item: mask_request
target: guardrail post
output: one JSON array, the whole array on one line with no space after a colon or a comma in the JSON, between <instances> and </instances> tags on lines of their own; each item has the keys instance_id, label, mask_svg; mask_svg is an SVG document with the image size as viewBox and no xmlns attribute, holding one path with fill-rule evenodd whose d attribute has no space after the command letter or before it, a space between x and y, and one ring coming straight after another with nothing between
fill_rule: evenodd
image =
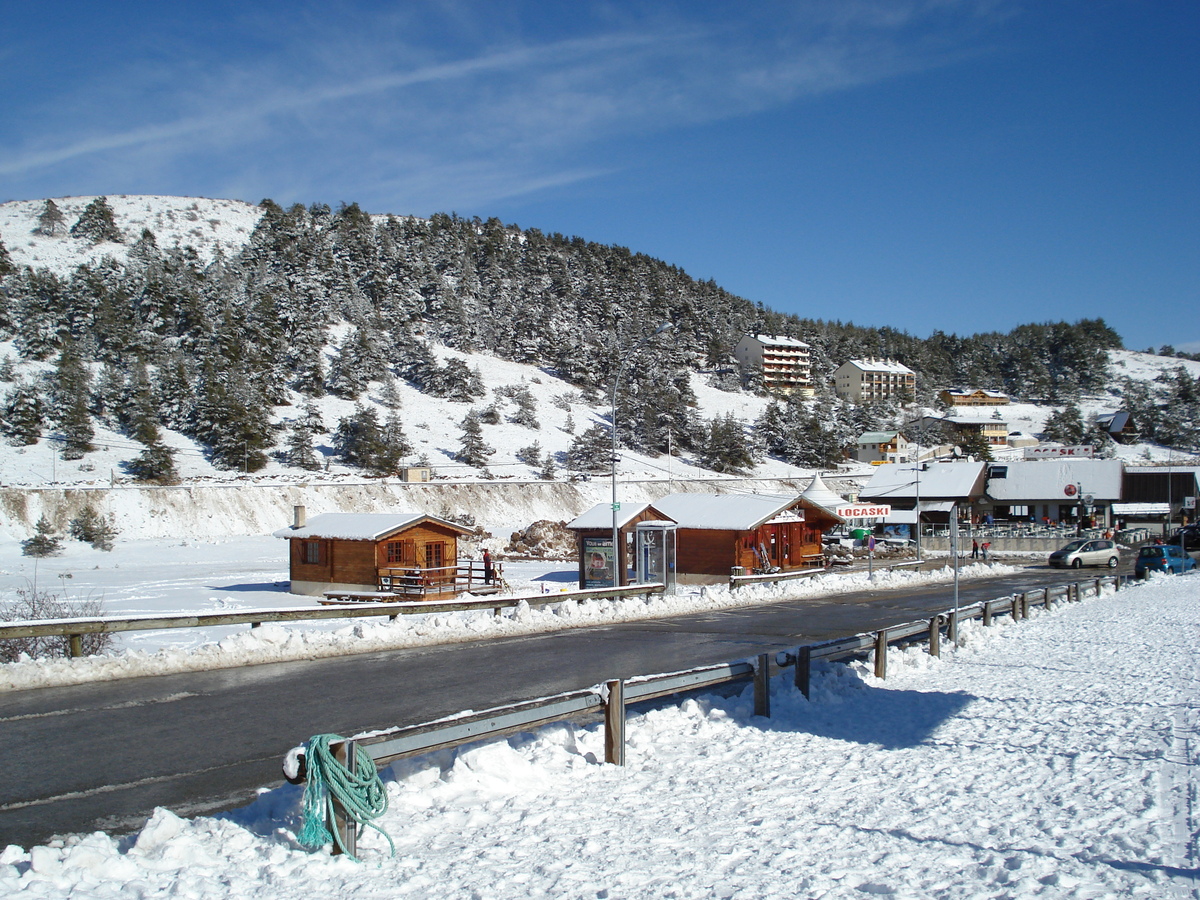
<instances>
[{"instance_id":1,"label":"guardrail post","mask_svg":"<svg viewBox=\"0 0 1200 900\"><path fill-rule=\"evenodd\" d=\"M68 646L68 655L72 658L79 658L83 656L82 639L82 634L70 634L68 637L69 648Z\"/></svg>"},{"instance_id":2,"label":"guardrail post","mask_svg":"<svg viewBox=\"0 0 1200 900\"><path fill-rule=\"evenodd\" d=\"M984 627L990 627L992 623L992 616L991 601L985 601L982 605L982 622Z\"/></svg>"},{"instance_id":3,"label":"guardrail post","mask_svg":"<svg viewBox=\"0 0 1200 900\"><path fill-rule=\"evenodd\" d=\"M754 675L754 715L770 718L771 714L770 695L770 657L767 653L758 656L757 664Z\"/></svg>"},{"instance_id":4,"label":"guardrail post","mask_svg":"<svg viewBox=\"0 0 1200 900\"><path fill-rule=\"evenodd\" d=\"M1102 577L1097 577L1095 581L1094 590L1094 595L1097 599L1101 596L1102 582Z\"/></svg>"},{"instance_id":5,"label":"guardrail post","mask_svg":"<svg viewBox=\"0 0 1200 900\"><path fill-rule=\"evenodd\" d=\"M795 669L795 684L805 698L809 699L810 689L811 663L811 650L807 645L797 649Z\"/></svg>"},{"instance_id":6,"label":"guardrail post","mask_svg":"<svg viewBox=\"0 0 1200 900\"><path fill-rule=\"evenodd\" d=\"M1014 619L1027 619L1029 616L1029 601L1027 592L1021 592L1014 597Z\"/></svg>"},{"instance_id":7,"label":"guardrail post","mask_svg":"<svg viewBox=\"0 0 1200 900\"><path fill-rule=\"evenodd\" d=\"M624 766L625 722L624 685L622 680L607 681L607 700L605 706L605 763Z\"/></svg>"},{"instance_id":8,"label":"guardrail post","mask_svg":"<svg viewBox=\"0 0 1200 900\"><path fill-rule=\"evenodd\" d=\"M958 629L958 612L956 610L948 613L947 638L956 648L959 644Z\"/></svg>"},{"instance_id":9,"label":"guardrail post","mask_svg":"<svg viewBox=\"0 0 1200 900\"><path fill-rule=\"evenodd\" d=\"M887 629L877 632L875 643L875 676L880 679L886 679L887 667L887 649L888 645L887 636Z\"/></svg>"},{"instance_id":10,"label":"guardrail post","mask_svg":"<svg viewBox=\"0 0 1200 900\"><path fill-rule=\"evenodd\" d=\"M941 626L940 616L936 615L930 618L929 623L928 642L929 640L929 652L931 656L940 657L940 648Z\"/></svg>"},{"instance_id":11,"label":"guardrail post","mask_svg":"<svg viewBox=\"0 0 1200 900\"><path fill-rule=\"evenodd\" d=\"M331 794L332 800L332 820L329 824L330 831L340 839L341 847L335 839L331 855L341 855L343 846L348 854L357 857L357 825L349 816L335 794ZM334 752L335 759L346 768L351 775L356 775L357 760L356 743L350 740L341 743Z\"/></svg>"}]
</instances>

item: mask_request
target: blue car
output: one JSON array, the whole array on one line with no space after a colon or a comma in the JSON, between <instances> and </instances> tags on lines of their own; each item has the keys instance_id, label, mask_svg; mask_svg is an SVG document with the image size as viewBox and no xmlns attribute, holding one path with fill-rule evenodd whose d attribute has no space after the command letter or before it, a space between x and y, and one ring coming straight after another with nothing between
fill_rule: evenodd
<instances>
[{"instance_id":1,"label":"blue car","mask_svg":"<svg viewBox=\"0 0 1200 900\"><path fill-rule=\"evenodd\" d=\"M1196 568L1196 561L1186 554L1179 545L1146 545L1141 548L1135 562L1134 572L1137 578L1144 578L1150 571L1180 574Z\"/></svg>"}]
</instances>

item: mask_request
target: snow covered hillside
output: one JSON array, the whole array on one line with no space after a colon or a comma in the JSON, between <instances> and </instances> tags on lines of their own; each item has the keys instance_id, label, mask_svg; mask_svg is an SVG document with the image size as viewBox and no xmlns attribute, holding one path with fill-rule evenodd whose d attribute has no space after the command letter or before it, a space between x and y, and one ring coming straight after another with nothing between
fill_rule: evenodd
<instances>
[{"instance_id":1,"label":"snow covered hillside","mask_svg":"<svg viewBox=\"0 0 1200 900\"><path fill-rule=\"evenodd\" d=\"M210 261L218 250L227 255L235 255L245 244L263 211L257 206L239 201L165 196L111 195L106 198L125 235L122 243L108 241L92 244L86 240L43 234L38 231L39 217L45 206L45 200L19 200L0 204L0 237L16 265L47 269L64 277L81 263L94 263L107 256L123 262L130 247L145 228L154 233L160 248L193 247L204 262ZM68 230L95 196L81 196L55 199Z\"/></svg>"},{"instance_id":2,"label":"snow covered hillside","mask_svg":"<svg viewBox=\"0 0 1200 900\"><path fill-rule=\"evenodd\" d=\"M579 333L601 334L615 327L609 306L628 285L604 280L611 269L636 270L627 250L593 247L577 261L544 236L487 223L437 222L401 247L405 227L420 222L345 210L274 211L240 266L202 265L239 256L264 218L264 207L235 201L169 197L111 196L106 201L124 242L86 240L69 232L96 197L57 198L59 223L45 228L46 200L0 203L0 235L14 266L48 270L63 281L31 287L24 273L8 276L27 293L8 313L15 320L34 312L47 316L0 343L0 397L7 440L0 443L0 533L22 540L43 514L61 531L86 503L113 517L123 539L265 533L287 519L291 504L305 502L313 512L421 504L438 512L469 514L496 534L544 518L562 520L603 499L603 479L569 482L566 456L577 438L591 427L609 427L608 372L587 390L556 375L564 366L586 381L590 366L611 364L613 353L591 347L586 361L569 351L554 364L533 365L470 350L480 345L449 338L481 318L474 311L506 301L488 335L513 330L513 319L565 292L577 304L523 323L529 331L512 358L537 358L546 343L572 346ZM658 432L641 444L665 451L673 439L676 455L623 449L619 466L625 499L653 499L683 478L740 490L771 489L773 478L801 484L815 471L756 451L757 463L745 467L752 484L730 481L707 469L699 445L704 426L730 416L750 445L767 443L752 427L769 405L766 398L726 387L737 379L707 358L753 321L714 287L685 280L664 287L665 274L649 265L638 277L655 285L637 300L656 300L691 324L670 337L680 382L649 385L679 402L654 407L635 427ZM336 447L338 426L362 409L398 423L411 447L404 461L433 467L436 486L421 489L366 476ZM271 391L249 391L254 422L206 420L205 430L192 427L202 398L209 414L237 405L187 392L233 363L221 355L205 376L195 365L216 325L180 322L221 309L230 359L237 359L239 342L265 341L276 357L259 348L257 371L238 371L233 388L271 380ZM114 344L84 361L77 382L91 382L75 424L89 432L87 452L65 454L67 393L56 336L78 319L95 324L107 314ZM170 451L183 488L134 488L129 466L150 446L131 437L139 428L122 417L140 383L160 443ZM1120 379L1150 380L1179 367L1200 378L1200 363L1119 350L1110 355L1107 392L1081 398L1083 416L1121 408ZM480 389L466 400L434 396L400 375L401 342L427 341L432 364L478 375ZM306 330L268 339L235 331L245 316L270 309L290 290L289 322L319 303L330 304ZM369 332L385 342L383 371L352 390L319 390L324 373L355 368L355 339ZM856 410L838 409L835 423L823 420L838 403L817 402L811 411L835 452L867 428ZM1013 431L1038 434L1056 407L1017 402L997 412ZM18 436L10 404L24 388L42 404L34 435ZM469 466L459 460L468 416L481 415L486 463ZM373 268L384 249L392 253L383 306L370 307L358 283L384 271ZM79 266L109 259L124 265L144 228L155 238L123 274L102 265L70 284ZM313 468L305 470L287 458L289 440L301 425L311 439ZM1167 448L1145 444L1115 447L1116 455L1132 461L1177 459ZM437 249L454 229L491 249L477 259L458 249ZM628 361L626 383L658 368L667 346ZM534 271L515 248L539 240L556 268ZM524 293L486 294L479 285L485 263L494 284L505 285L524 271ZM833 486L848 493L871 469L851 464L838 467ZM198 267L160 252L184 246L195 249ZM267 299L261 307L246 284L257 277ZM131 347L147 356L145 367L129 366ZM634 431L634 400L619 422ZM137 317L128 335L110 320ZM292 343L302 332L309 342L302 353ZM926 410L908 409L898 417L910 421ZM63 311L83 294L89 295L75 312ZM554 463L553 481L544 481L547 458ZM788 434L820 433L790 424ZM334 305L328 293L350 292ZM380 330L385 312L397 321Z\"/></svg>"},{"instance_id":3,"label":"snow covered hillside","mask_svg":"<svg viewBox=\"0 0 1200 900\"><path fill-rule=\"evenodd\" d=\"M1126 591L983 629L975 621L962 628L962 646L933 659L920 648L890 651L887 681L874 679L870 663L818 665L808 702L794 689L789 671L773 679L771 720L753 716L752 687L732 699L711 695L629 716L626 767L603 766L603 729L566 725L395 764L383 773L389 809L377 822L396 843L393 857L383 836L367 829L359 840L360 864L300 847L301 788L267 786L253 805L218 816L188 819L162 808L130 839L98 832L0 852L0 894L16 898L167 896L194 899L253 896L262 900L305 900L314 896L480 898L825 898L1040 898L1193 897L1200 863L1195 842L1200 765L1194 740L1200 652L1187 634L1200 628L1200 600L1192 577L1155 579Z\"/></svg>"}]
</instances>

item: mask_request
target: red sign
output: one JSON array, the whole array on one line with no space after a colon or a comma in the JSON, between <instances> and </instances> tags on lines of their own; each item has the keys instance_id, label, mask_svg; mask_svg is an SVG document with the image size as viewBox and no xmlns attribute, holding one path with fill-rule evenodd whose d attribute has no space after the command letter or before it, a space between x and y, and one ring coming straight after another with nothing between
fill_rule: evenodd
<instances>
[{"instance_id":1,"label":"red sign","mask_svg":"<svg viewBox=\"0 0 1200 900\"><path fill-rule=\"evenodd\" d=\"M887 517L891 512L891 506L883 504L872 505L866 504L852 504L837 507L834 511L842 519L879 518Z\"/></svg>"},{"instance_id":2,"label":"red sign","mask_svg":"<svg viewBox=\"0 0 1200 900\"><path fill-rule=\"evenodd\" d=\"M1075 484L1069 484L1064 487L1064 492L1066 496L1071 497L1075 496L1077 492L1077 488Z\"/></svg>"}]
</instances>

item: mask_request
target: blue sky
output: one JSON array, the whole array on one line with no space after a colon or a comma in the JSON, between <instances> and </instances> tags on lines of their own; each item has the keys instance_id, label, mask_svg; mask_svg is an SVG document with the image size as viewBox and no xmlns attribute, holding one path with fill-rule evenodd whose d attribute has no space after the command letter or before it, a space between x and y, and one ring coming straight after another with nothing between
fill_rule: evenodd
<instances>
[{"instance_id":1,"label":"blue sky","mask_svg":"<svg viewBox=\"0 0 1200 900\"><path fill-rule=\"evenodd\" d=\"M623 2L281 2L69 3L8 3L0 36L0 200L87 194L167 194L310 203L357 202L369 212L425 215L448 211L628 246L781 312L903 329L911 333L1007 331L1018 324L1102 317L1136 350L1168 344L1200 350L1200 4L1186 0L852 0Z\"/></svg>"}]
</instances>

